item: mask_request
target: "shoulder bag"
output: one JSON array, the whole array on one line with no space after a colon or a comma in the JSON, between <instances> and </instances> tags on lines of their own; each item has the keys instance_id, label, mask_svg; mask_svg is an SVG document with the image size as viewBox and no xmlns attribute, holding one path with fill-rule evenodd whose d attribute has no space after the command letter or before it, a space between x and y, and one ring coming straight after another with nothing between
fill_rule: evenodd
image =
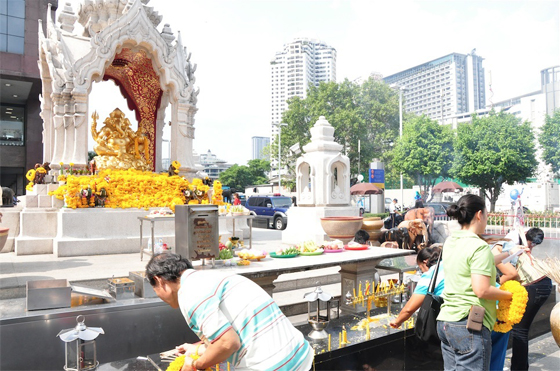
<instances>
[{"instance_id":1,"label":"shoulder bag","mask_svg":"<svg viewBox=\"0 0 560 371\"><path fill-rule=\"evenodd\" d=\"M437 316L439 315L441 304L443 303L443 299L439 296L435 295L434 292L442 254L440 254L434 273L430 281L429 287L422 304L418 312L415 329L415 334L421 341L433 341L439 343L440 341L437 334Z\"/></svg>"}]
</instances>

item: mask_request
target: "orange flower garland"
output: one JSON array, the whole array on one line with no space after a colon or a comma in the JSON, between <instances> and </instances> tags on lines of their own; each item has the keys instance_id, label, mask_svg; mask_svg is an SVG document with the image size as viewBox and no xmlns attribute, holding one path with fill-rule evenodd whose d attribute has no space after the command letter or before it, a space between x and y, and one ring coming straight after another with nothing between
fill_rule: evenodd
<instances>
[{"instance_id":1,"label":"orange flower garland","mask_svg":"<svg viewBox=\"0 0 560 371\"><path fill-rule=\"evenodd\" d=\"M493 329L497 332L505 333L510 331L514 325L520 322L523 317L526 307L528 299L528 294L526 290L519 282L510 279L500 286L501 290L512 292L512 300L500 300L498 306L497 315L497 319Z\"/></svg>"}]
</instances>

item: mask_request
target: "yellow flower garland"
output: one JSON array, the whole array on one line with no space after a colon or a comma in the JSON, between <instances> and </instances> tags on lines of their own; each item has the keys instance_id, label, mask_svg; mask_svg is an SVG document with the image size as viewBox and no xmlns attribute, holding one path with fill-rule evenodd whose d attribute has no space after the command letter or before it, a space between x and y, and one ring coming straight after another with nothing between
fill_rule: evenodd
<instances>
[{"instance_id":1,"label":"yellow flower garland","mask_svg":"<svg viewBox=\"0 0 560 371\"><path fill-rule=\"evenodd\" d=\"M498 305L497 316L497 320L494 326L494 331L504 333L509 332L512 328L512 326L520 322L523 317L526 307L528 299L528 294L526 290L519 282L510 279L500 286L501 290L512 292L512 300L500 300Z\"/></svg>"},{"instance_id":2,"label":"yellow flower garland","mask_svg":"<svg viewBox=\"0 0 560 371\"><path fill-rule=\"evenodd\" d=\"M183 355L178 357L170 363L166 370L167 371L181 371L182 368L185 361L185 355Z\"/></svg>"}]
</instances>

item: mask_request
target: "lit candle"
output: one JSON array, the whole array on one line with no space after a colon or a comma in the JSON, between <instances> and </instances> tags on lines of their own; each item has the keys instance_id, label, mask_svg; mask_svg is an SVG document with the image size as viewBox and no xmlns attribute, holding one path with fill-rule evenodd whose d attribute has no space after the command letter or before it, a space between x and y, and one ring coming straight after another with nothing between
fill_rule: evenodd
<instances>
[{"instance_id":1,"label":"lit candle","mask_svg":"<svg viewBox=\"0 0 560 371\"><path fill-rule=\"evenodd\" d=\"M343 328L342 333L343 343L347 344L345 343L348 343L347 338L347 330L346 332L344 325Z\"/></svg>"},{"instance_id":2,"label":"lit candle","mask_svg":"<svg viewBox=\"0 0 560 371\"><path fill-rule=\"evenodd\" d=\"M331 334L329 334L328 337L328 350L330 353L331 349Z\"/></svg>"},{"instance_id":3,"label":"lit candle","mask_svg":"<svg viewBox=\"0 0 560 371\"><path fill-rule=\"evenodd\" d=\"M370 285L369 281L366 282L366 286L365 295L368 296L369 294L369 289Z\"/></svg>"}]
</instances>

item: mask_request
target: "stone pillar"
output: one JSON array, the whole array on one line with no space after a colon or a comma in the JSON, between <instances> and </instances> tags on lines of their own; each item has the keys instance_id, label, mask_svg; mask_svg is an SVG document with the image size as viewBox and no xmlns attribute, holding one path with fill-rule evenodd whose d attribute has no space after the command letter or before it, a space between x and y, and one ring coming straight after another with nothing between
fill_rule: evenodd
<instances>
[{"instance_id":1,"label":"stone pillar","mask_svg":"<svg viewBox=\"0 0 560 371\"><path fill-rule=\"evenodd\" d=\"M66 164L73 163L74 143L75 136L74 129L74 106L71 94L65 92L63 93L64 101L64 114L63 118L64 128L64 139L63 144L64 148L63 152L62 161Z\"/></svg>"},{"instance_id":2,"label":"stone pillar","mask_svg":"<svg viewBox=\"0 0 560 371\"><path fill-rule=\"evenodd\" d=\"M179 102L178 104L173 104L172 115L171 144L171 156L173 160L177 160L181 163L180 174L192 178L196 172L192 155L192 145L194 137L194 115L196 112L196 108L188 103Z\"/></svg>"},{"instance_id":3,"label":"stone pillar","mask_svg":"<svg viewBox=\"0 0 560 371\"><path fill-rule=\"evenodd\" d=\"M53 93L53 108L54 114L53 119L54 141L53 152L52 150L51 167L54 169L58 168L61 161L63 161L64 147L65 134L64 117L64 107L62 95L59 93Z\"/></svg>"},{"instance_id":4,"label":"stone pillar","mask_svg":"<svg viewBox=\"0 0 560 371\"><path fill-rule=\"evenodd\" d=\"M375 280L375 274L377 271L376 267L382 259L372 261L346 264L341 264L341 270L339 271L341 275L341 308L343 311L355 314L365 312L367 309L367 303L365 302L366 307L360 304L352 305L353 304L347 305L345 302L345 297L348 292L353 295L355 288L356 294L358 294L359 284L362 283L362 289L365 289L366 281L369 281L371 285Z\"/></svg>"},{"instance_id":5,"label":"stone pillar","mask_svg":"<svg viewBox=\"0 0 560 371\"><path fill-rule=\"evenodd\" d=\"M74 100L74 134L73 153L71 158L76 168L86 168L88 160L87 154L88 142L88 99L87 93L75 93L73 94Z\"/></svg>"},{"instance_id":6,"label":"stone pillar","mask_svg":"<svg viewBox=\"0 0 560 371\"><path fill-rule=\"evenodd\" d=\"M43 120L43 129L42 133L43 143L43 162L52 162L55 136L53 122L52 100L51 98L50 89L52 81L50 78L42 77L43 90L43 94L39 97L41 102L41 111L40 115Z\"/></svg>"}]
</instances>

